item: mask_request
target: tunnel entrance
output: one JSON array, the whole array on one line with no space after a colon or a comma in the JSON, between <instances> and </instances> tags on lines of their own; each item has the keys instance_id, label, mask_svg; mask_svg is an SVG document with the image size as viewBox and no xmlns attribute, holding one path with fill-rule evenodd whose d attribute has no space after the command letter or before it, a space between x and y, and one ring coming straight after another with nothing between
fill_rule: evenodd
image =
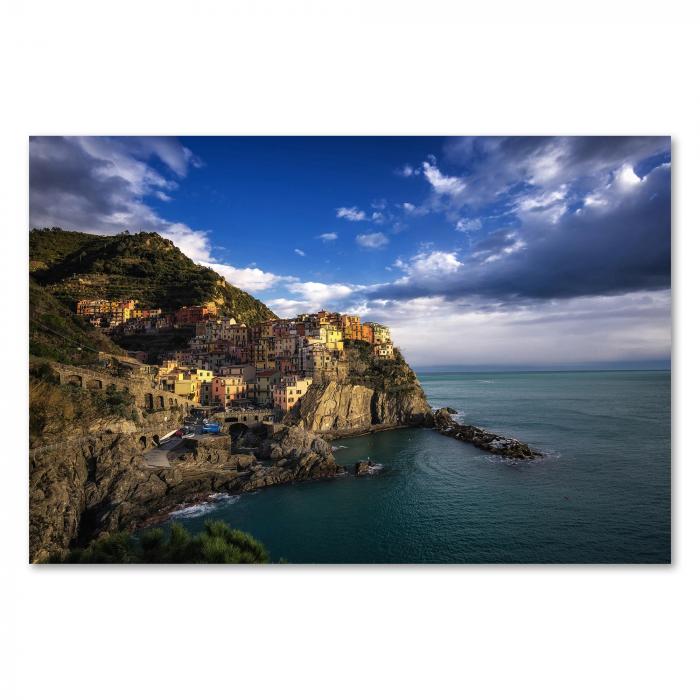
<instances>
[{"instance_id":1,"label":"tunnel entrance","mask_svg":"<svg viewBox=\"0 0 700 700\"><path fill-rule=\"evenodd\" d=\"M235 422L237 423L232 423L229 427L229 433L231 437L235 439L241 436L249 430L249 426L239 422Z\"/></svg>"}]
</instances>

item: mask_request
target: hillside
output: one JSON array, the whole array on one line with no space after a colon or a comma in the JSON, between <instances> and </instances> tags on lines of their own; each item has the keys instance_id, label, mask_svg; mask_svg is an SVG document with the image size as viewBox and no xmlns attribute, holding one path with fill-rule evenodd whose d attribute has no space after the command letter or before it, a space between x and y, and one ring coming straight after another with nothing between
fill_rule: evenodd
<instances>
[{"instance_id":1,"label":"hillside","mask_svg":"<svg viewBox=\"0 0 700 700\"><path fill-rule=\"evenodd\" d=\"M196 264L186 256L170 241L155 233L121 234L113 236L101 236L58 229L31 230L30 235L30 271L35 281L71 308L80 298L137 299L144 307L158 307L167 312L188 305L198 305L213 301L226 313L234 315L240 322L253 323L276 317L262 302L230 284L221 276L209 268Z\"/></svg>"},{"instance_id":2,"label":"hillside","mask_svg":"<svg viewBox=\"0 0 700 700\"><path fill-rule=\"evenodd\" d=\"M92 365L98 360L98 351L119 355L125 355L125 351L113 343L106 335L92 327L58 301L50 293L30 279L29 288L29 356L54 360L68 364L81 365Z\"/></svg>"}]
</instances>

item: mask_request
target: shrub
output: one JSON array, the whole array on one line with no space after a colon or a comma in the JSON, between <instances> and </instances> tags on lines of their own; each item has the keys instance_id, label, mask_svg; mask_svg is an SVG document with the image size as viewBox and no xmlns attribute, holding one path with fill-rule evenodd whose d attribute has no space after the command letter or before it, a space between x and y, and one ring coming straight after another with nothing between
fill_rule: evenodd
<instances>
[{"instance_id":1,"label":"shrub","mask_svg":"<svg viewBox=\"0 0 700 700\"><path fill-rule=\"evenodd\" d=\"M136 537L120 532L101 537L85 548L71 550L64 558L54 557L51 563L212 563L269 563L269 556L264 546L249 534L231 528L222 521L206 521L203 532L193 536L179 523L172 524L167 535L161 528L149 530Z\"/></svg>"}]
</instances>

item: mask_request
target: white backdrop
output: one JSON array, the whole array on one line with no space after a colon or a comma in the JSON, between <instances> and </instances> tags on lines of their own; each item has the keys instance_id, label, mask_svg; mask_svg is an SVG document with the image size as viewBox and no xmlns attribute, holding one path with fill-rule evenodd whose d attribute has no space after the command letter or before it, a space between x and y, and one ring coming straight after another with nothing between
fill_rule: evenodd
<instances>
[{"instance_id":1,"label":"white backdrop","mask_svg":"<svg viewBox=\"0 0 700 700\"><path fill-rule=\"evenodd\" d=\"M401 697L697 698L698 562L698 477L694 406L697 390L696 318L698 241L698 21L685 2L589 0L585 3L492 1L483 9L443 0L390 2L133 2L26 2L0 10L2 67L1 152L3 363L6 397L2 404L2 607L0 664L4 698L282 697L319 698ZM51 568L27 566L26 375L27 347L27 135L32 134L138 134L669 134L673 135L675 344L674 363L674 564L669 567L484 567Z\"/></svg>"}]
</instances>

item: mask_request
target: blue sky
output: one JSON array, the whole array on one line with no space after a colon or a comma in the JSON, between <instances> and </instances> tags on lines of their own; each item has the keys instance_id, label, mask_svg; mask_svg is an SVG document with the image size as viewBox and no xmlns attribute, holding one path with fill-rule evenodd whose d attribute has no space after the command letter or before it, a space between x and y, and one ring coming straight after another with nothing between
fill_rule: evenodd
<instances>
[{"instance_id":1,"label":"blue sky","mask_svg":"<svg viewBox=\"0 0 700 700\"><path fill-rule=\"evenodd\" d=\"M550 366L570 364L666 364L670 356L670 139L661 137L332 137L193 137L182 138L36 137L30 141L30 226L56 226L104 234L122 231L155 230L172 239L190 257L217 270L233 283L261 298L283 317L324 307L352 312L389 324L409 359L417 364Z\"/></svg>"}]
</instances>

